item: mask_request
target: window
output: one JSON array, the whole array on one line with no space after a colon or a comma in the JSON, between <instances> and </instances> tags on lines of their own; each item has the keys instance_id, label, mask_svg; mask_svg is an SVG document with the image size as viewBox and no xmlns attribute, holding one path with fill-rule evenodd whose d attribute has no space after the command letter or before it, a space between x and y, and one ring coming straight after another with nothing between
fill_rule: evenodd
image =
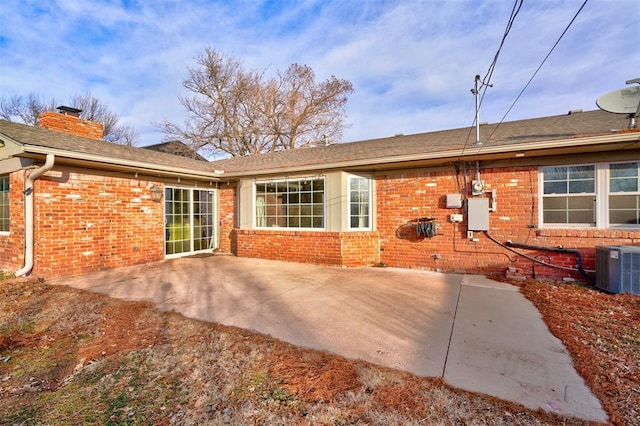
<instances>
[{"instance_id":1,"label":"window","mask_svg":"<svg viewBox=\"0 0 640 426\"><path fill-rule=\"evenodd\" d=\"M270 227L293 228L324 228L324 178L282 180L256 183L256 227L261 228Z\"/></svg>"},{"instance_id":2,"label":"window","mask_svg":"<svg viewBox=\"0 0 640 426\"><path fill-rule=\"evenodd\" d=\"M371 187L370 180L364 177L352 176L349 179L349 229L370 229L370 211Z\"/></svg>"},{"instance_id":3,"label":"window","mask_svg":"<svg viewBox=\"0 0 640 426\"><path fill-rule=\"evenodd\" d=\"M584 166L552 167L543 169L543 223L548 224L565 224L595 226L595 166Z\"/></svg>"},{"instance_id":4,"label":"window","mask_svg":"<svg viewBox=\"0 0 640 426\"><path fill-rule=\"evenodd\" d=\"M9 202L9 176L0 176L0 232L9 232L10 217Z\"/></svg>"},{"instance_id":5,"label":"window","mask_svg":"<svg viewBox=\"0 0 640 426\"><path fill-rule=\"evenodd\" d=\"M640 161L633 163L627 163L611 164L609 171L609 221L611 225L640 225Z\"/></svg>"},{"instance_id":6,"label":"window","mask_svg":"<svg viewBox=\"0 0 640 426\"><path fill-rule=\"evenodd\" d=\"M640 162L628 162L624 163L602 163L591 165L548 167L541 169L542 199L542 224L552 226L595 227L599 228L618 227L632 227L640 225Z\"/></svg>"}]
</instances>

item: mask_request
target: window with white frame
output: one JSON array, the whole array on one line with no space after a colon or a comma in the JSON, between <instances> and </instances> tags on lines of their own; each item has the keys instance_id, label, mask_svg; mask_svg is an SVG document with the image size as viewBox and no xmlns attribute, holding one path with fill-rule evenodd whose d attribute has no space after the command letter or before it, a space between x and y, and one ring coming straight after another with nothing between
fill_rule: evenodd
<instances>
[{"instance_id":1,"label":"window with white frame","mask_svg":"<svg viewBox=\"0 0 640 426\"><path fill-rule=\"evenodd\" d=\"M371 185L370 179L358 176L349 176L349 229L371 229L370 217Z\"/></svg>"},{"instance_id":2,"label":"window with white frame","mask_svg":"<svg viewBox=\"0 0 640 426\"><path fill-rule=\"evenodd\" d=\"M634 162L630 163L624 163L610 164L609 171L609 204L608 209L609 219L609 223L614 226L635 225L640 225L640 162Z\"/></svg>"},{"instance_id":3,"label":"window with white frame","mask_svg":"<svg viewBox=\"0 0 640 426\"><path fill-rule=\"evenodd\" d=\"M307 228L324 229L325 193L325 178L303 178L301 179L291 179L256 182L255 187L255 227L260 228Z\"/></svg>"},{"instance_id":4,"label":"window with white frame","mask_svg":"<svg viewBox=\"0 0 640 426\"><path fill-rule=\"evenodd\" d=\"M10 217L9 200L9 176L0 176L0 232L9 232Z\"/></svg>"},{"instance_id":5,"label":"window with white frame","mask_svg":"<svg viewBox=\"0 0 640 426\"><path fill-rule=\"evenodd\" d=\"M623 163L603 163L584 165L545 167L541 169L542 205L541 221L546 226L595 227L599 228L618 227L632 227L640 225L640 191L639 162L625 162Z\"/></svg>"},{"instance_id":6,"label":"window with white frame","mask_svg":"<svg viewBox=\"0 0 640 426\"><path fill-rule=\"evenodd\" d=\"M595 226L595 200L596 192L595 165L581 165L579 166L571 166L549 167L542 169L543 177L543 200L542 207L544 224L555 224Z\"/></svg>"}]
</instances>

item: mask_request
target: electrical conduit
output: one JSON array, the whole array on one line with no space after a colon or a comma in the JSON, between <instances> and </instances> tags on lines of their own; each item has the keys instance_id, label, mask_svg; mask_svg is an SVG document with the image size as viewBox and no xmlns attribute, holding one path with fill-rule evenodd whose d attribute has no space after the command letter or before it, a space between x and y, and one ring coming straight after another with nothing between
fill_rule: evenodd
<instances>
[{"instance_id":1,"label":"electrical conduit","mask_svg":"<svg viewBox=\"0 0 640 426\"><path fill-rule=\"evenodd\" d=\"M24 276L33 270L34 263L34 194L33 183L45 173L53 168L55 161L55 156L52 154L46 154L46 160L44 165L34 171L33 173L29 174L25 180L24 189L25 228L24 249L24 266L14 273L16 277Z\"/></svg>"},{"instance_id":2,"label":"electrical conduit","mask_svg":"<svg viewBox=\"0 0 640 426\"><path fill-rule=\"evenodd\" d=\"M537 246L519 243L515 243L509 240L506 244L501 242L491 235L488 231L484 231L485 234L490 240L508 250L518 255L526 258L536 263L557 269L580 272L585 277L591 281L595 281L595 278L587 274L587 271L582 266L580 254L578 250L569 249L565 249L561 247L553 247ZM576 268L557 265L542 261L534 257L518 251L511 247L516 247L533 249L551 251L575 254L576 256L577 267Z\"/></svg>"}]
</instances>

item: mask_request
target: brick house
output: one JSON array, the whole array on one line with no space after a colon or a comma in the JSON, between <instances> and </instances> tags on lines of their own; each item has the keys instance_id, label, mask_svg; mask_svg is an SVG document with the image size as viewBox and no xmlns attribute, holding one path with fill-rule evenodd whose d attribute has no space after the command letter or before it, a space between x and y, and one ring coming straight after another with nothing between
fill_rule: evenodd
<instances>
[{"instance_id":1,"label":"brick house","mask_svg":"<svg viewBox=\"0 0 640 426\"><path fill-rule=\"evenodd\" d=\"M596 245L640 245L640 133L628 130L626 117L599 111L593 111L481 126L481 145L473 144L470 128L465 128L226 159L210 163L164 153L118 145L84 137L0 121L0 269L44 276L67 275L216 250L240 256L346 266L386 265L404 268L421 268L439 271L582 279L594 274ZM50 112L58 120L83 121L76 117Z\"/></svg>"}]
</instances>

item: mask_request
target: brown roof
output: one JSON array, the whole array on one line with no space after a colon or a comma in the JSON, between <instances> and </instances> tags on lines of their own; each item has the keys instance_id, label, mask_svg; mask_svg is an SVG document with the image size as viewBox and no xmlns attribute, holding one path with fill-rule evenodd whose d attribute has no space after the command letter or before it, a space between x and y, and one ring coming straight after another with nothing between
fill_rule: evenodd
<instances>
[{"instance_id":1,"label":"brown roof","mask_svg":"<svg viewBox=\"0 0 640 426\"><path fill-rule=\"evenodd\" d=\"M479 148L472 145L475 140L475 129L471 127L392 137L318 147L306 148L220 160L210 163L217 169L225 170L225 173L237 174L276 170L292 170L316 166L319 170L325 165L353 162L375 164L382 160L390 163L394 159L413 155L417 156L437 153L445 158L449 152L451 157L458 157L461 149L470 154L493 148L505 151L514 151L524 144L609 134L629 126L625 115L612 114L599 110L563 115L507 122L496 124L480 125L480 139L485 143Z\"/></svg>"},{"instance_id":2,"label":"brown roof","mask_svg":"<svg viewBox=\"0 0 640 426\"><path fill-rule=\"evenodd\" d=\"M65 133L53 131L4 120L0 120L0 140L3 134L14 141L24 145L33 146L100 157L117 163L119 160L132 161L154 165L181 168L204 172L213 171L213 167L207 162L161 152L149 150L71 135Z\"/></svg>"},{"instance_id":3,"label":"brown roof","mask_svg":"<svg viewBox=\"0 0 640 426\"><path fill-rule=\"evenodd\" d=\"M494 124L482 125L480 132L483 143L481 147L474 146L475 129L471 127L329 145L232 158L210 162L206 162L170 154L74 136L16 123L0 120L0 138L5 135L21 144L63 151L71 157L82 153L102 158L104 163L116 164L120 161L133 161L159 167L171 167L189 170L202 175L214 174L215 170L223 170L225 176L234 177L284 172L357 166L374 168L381 164L405 164L425 158L449 159L486 153L511 153L538 143L549 142L553 147L571 145L572 139L615 134L629 125L626 116L596 110L592 111Z\"/></svg>"},{"instance_id":4,"label":"brown roof","mask_svg":"<svg viewBox=\"0 0 640 426\"><path fill-rule=\"evenodd\" d=\"M172 140L156 144L144 146L141 148L177 155L202 161L209 161L199 154L192 148L188 145L178 140Z\"/></svg>"}]
</instances>

